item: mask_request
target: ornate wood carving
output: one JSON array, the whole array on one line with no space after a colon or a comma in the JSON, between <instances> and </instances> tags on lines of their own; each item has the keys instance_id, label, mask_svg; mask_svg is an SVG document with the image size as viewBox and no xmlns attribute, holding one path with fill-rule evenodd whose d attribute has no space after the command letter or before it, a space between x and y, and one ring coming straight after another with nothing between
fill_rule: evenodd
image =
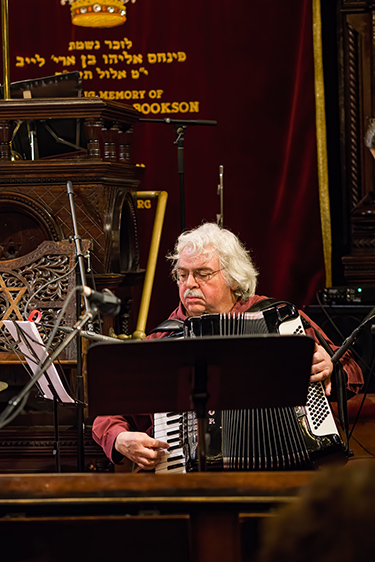
<instances>
[{"instance_id":1,"label":"ornate wood carving","mask_svg":"<svg viewBox=\"0 0 375 562\"><path fill-rule=\"evenodd\" d=\"M5 128L1 129L1 119L13 127L17 120L33 119L48 123L50 119L75 119L84 123L88 150L36 160L0 160L1 171L0 182L0 223L9 225L9 218L13 218L13 223L29 221L28 234L21 228L13 228L14 233L11 237L4 229L0 229L0 258L16 257L32 251L43 240L62 240L74 235L70 205L66 188L68 179L72 182L75 195L74 200L80 237L92 241L90 265L98 290L108 286L112 289L121 291L125 309L131 307L131 298L128 288L141 281L144 273L139 268L139 255L137 221L135 206L135 194L139 184L141 169L132 164L130 154L132 126L138 118L138 113L132 108L118 102L108 102L95 98L52 98L48 99L9 100L5 103L0 101L0 138L7 136Z\"/></svg>"},{"instance_id":2,"label":"ornate wood carving","mask_svg":"<svg viewBox=\"0 0 375 562\"><path fill-rule=\"evenodd\" d=\"M350 238L350 246L348 255L343 256L344 274L348 283L375 283L375 233L374 162L369 150L364 146L364 138L369 119L373 116L373 103L375 88L373 60L375 53L374 26L374 6L372 1L341 1L341 23L343 42L342 64L340 69L342 132L341 136L345 161L342 166L345 172L343 194L347 204Z\"/></svg>"},{"instance_id":3,"label":"ornate wood carving","mask_svg":"<svg viewBox=\"0 0 375 562\"><path fill-rule=\"evenodd\" d=\"M101 162L93 163L78 162L73 165L66 161L34 162L23 161L4 164L0 164L2 173L0 180L0 220L4 220L12 201L14 205L13 212L17 212L21 219L28 211L28 217L39 222L42 235L47 239L66 239L73 235L73 226L66 186L68 180L72 181L75 194L76 213L81 238L93 240L92 266L96 274L137 272L139 266L137 221L135 211L134 194L139 182L127 164ZM3 237L7 233L3 230L0 234L0 245L8 243ZM30 251L36 248L26 248ZM130 263L131 269L126 269Z\"/></svg>"},{"instance_id":4,"label":"ornate wood carving","mask_svg":"<svg viewBox=\"0 0 375 562\"><path fill-rule=\"evenodd\" d=\"M106 287L118 292L124 304L116 321L126 326L127 334L135 328L129 324L131 318L131 286L142 281L143 272L139 270L139 252L135 196L140 180L141 169L132 164L130 153L133 125L138 119L138 113L131 107L118 102L105 102L97 98L45 98L0 100L0 320L6 317L22 318L28 299L38 291L36 306L42 310L44 322L53 325L59 312L75 283L75 245L67 240L74 235L70 204L67 192L67 182L71 180L74 191L74 202L80 238L86 240L84 252L90 248L87 281L95 284L98 291ZM17 470L39 471L54 470L54 460L52 451L53 431L50 405L41 405L34 393L20 419L0 431L0 446L3 452L0 471ZM48 130L52 121L72 119L83 133L79 145L80 149L68 154L57 153L45 158L12 160L11 141L19 123L34 120ZM28 378L19 361L10 352L4 339L0 345L0 378L9 388L0 393L0 406L15 395ZM69 452L73 471L76 458L75 410L64 411L63 425L67 429L61 447ZM76 384L74 369L76 358L76 345L74 340L59 358L64 365L69 364L67 376L71 384ZM67 308L64 323L72 326L76 317L75 298ZM90 439L85 436L86 464L91 463ZM103 452L96 450L95 458L104 458ZM103 332L108 333L108 326L105 318ZM50 331L42 329L42 334L45 339ZM56 280L63 273L68 274L64 279ZM61 341L56 337L54 341L55 346ZM54 284L44 285L54 278ZM50 142L55 142L52 134ZM43 427L42 433L36 429Z\"/></svg>"},{"instance_id":5,"label":"ornate wood carving","mask_svg":"<svg viewBox=\"0 0 375 562\"><path fill-rule=\"evenodd\" d=\"M0 341L0 359L9 359L9 348L4 341L8 336L7 331L3 328L3 321L8 319L25 320L34 308L42 312L43 322L40 326L40 332L46 341L51 330L42 324L55 324L64 303L76 284L76 273L75 246L68 241L55 242L45 241L34 251L24 256L10 260L0 261L0 328L2 328L3 342ZM66 311L61 325L72 326L76 319L76 299L74 294L67 307ZM76 357L75 346L71 344L61 355L61 359L75 361ZM60 344L62 337L57 335L53 343L53 348ZM88 250L90 244L87 240L83 244L84 251Z\"/></svg>"},{"instance_id":6,"label":"ornate wood carving","mask_svg":"<svg viewBox=\"0 0 375 562\"><path fill-rule=\"evenodd\" d=\"M62 239L63 235L53 216L40 201L25 194L9 191L1 191L0 196L0 261L14 259L27 254L33 250L45 240L50 240L57 241Z\"/></svg>"},{"instance_id":7,"label":"ornate wood carving","mask_svg":"<svg viewBox=\"0 0 375 562\"><path fill-rule=\"evenodd\" d=\"M31 434L29 427L15 426L2 430L0 437L1 458L0 469L1 474L10 473L56 472L54 451L55 447L55 437L53 425L45 425L34 429ZM77 472L77 432L70 427L64 426L59 429L59 441L61 457L61 472ZM84 437L85 443L85 472L102 472L113 471L113 465L105 456L101 448L93 441L91 433L91 426L87 426Z\"/></svg>"}]
</instances>

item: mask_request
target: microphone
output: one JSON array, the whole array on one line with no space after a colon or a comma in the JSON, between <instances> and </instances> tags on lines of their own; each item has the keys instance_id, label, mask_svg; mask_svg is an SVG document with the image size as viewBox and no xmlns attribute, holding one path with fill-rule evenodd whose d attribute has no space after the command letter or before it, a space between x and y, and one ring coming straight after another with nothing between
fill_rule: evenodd
<instances>
[{"instance_id":1,"label":"microphone","mask_svg":"<svg viewBox=\"0 0 375 562\"><path fill-rule=\"evenodd\" d=\"M121 299L115 296L109 289L105 289L101 292L97 292L86 286L82 286L82 293L89 301L92 304L98 309L103 316L116 316L120 311L121 303Z\"/></svg>"}]
</instances>

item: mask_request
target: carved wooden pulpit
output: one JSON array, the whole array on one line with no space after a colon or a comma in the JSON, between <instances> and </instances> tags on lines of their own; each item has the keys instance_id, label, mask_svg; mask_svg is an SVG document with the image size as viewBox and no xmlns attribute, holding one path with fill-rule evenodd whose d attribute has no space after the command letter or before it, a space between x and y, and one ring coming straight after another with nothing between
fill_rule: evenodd
<instances>
[{"instance_id":1,"label":"carved wooden pulpit","mask_svg":"<svg viewBox=\"0 0 375 562\"><path fill-rule=\"evenodd\" d=\"M119 102L106 102L98 98L60 98L9 99L0 101L0 320L6 317L19 318L24 312L23 307L38 287L53 274L57 276L67 273L65 281L50 286L36 296L33 305L42 309L46 320L53 323L57 313L67 295L68 288L77 281L71 269L75 259L74 246L69 239L74 233L66 181L72 181L79 233L89 251L87 281L99 291L106 287L115 291L124 303L120 314L117 319L119 331L127 333L132 329L131 287L142 281L144 272L140 271L136 209L136 192L140 182L141 169L131 162L130 151L133 125L138 119L138 111ZM0 471L13 471L16 465L28 470L53 470L54 462L52 456L53 439L49 434L50 412L48 407L32 404L26 411L0 432L0 446L6 458L0 467ZM6 388L0 394L0 405L23 384L25 373L5 348L0 350L0 380ZM26 122L28 133L36 131L36 135L25 140L38 143L38 131L43 129L39 145L39 158L29 159L15 154L15 146L25 146L16 139ZM66 435L61 444L63 465L65 450L74 466L74 433L68 433L75 426L70 412L64 412L62 418L62 435ZM79 145L64 151L59 150L65 128L55 128L66 121L80 132ZM75 345L67 349L62 360L69 369L68 375L74 379ZM86 437L87 464L95 464L95 459L90 457L90 448L97 453L89 433ZM73 324L76 312L70 307L66 324ZM47 156L43 155L42 141L46 145L46 136L48 145Z\"/></svg>"}]
</instances>

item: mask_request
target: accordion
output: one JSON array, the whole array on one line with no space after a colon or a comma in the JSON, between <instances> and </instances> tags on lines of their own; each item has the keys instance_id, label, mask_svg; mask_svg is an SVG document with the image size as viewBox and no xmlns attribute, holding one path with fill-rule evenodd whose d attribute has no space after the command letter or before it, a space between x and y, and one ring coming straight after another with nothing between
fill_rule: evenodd
<instances>
[{"instance_id":1,"label":"accordion","mask_svg":"<svg viewBox=\"0 0 375 562\"><path fill-rule=\"evenodd\" d=\"M309 383L307 402L305 406L269 408L257 408L242 410L208 411L206 418L206 460L207 470L216 471L309 470L335 459L346 460L346 447L339 433L322 383ZM208 314L187 319L184 324L184 337L225 336L266 333L293 334L305 333L299 312L291 303L277 303L263 310L238 314ZM154 437L169 443L170 447L155 472L190 472L198 469L198 422L195 412L154 414Z\"/></svg>"}]
</instances>

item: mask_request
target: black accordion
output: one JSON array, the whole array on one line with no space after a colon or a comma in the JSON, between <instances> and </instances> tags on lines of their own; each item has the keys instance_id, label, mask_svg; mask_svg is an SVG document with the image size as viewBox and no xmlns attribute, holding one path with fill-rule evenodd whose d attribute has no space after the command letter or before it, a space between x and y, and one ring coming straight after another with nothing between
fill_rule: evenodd
<instances>
[{"instance_id":1,"label":"black accordion","mask_svg":"<svg viewBox=\"0 0 375 562\"><path fill-rule=\"evenodd\" d=\"M216 411L208 411L206 421L206 470L221 471L309 470L335 459L346 460L346 447L340 436L325 393L323 383L309 383L307 402L305 406ZM184 337L227 336L268 333L291 334L305 333L298 310L289 303L278 303L256 312L247 312L239 314L211 314L186 319L184 326ZM175 413L154 414L154 437L170 443L170 448L156 468L156 472L190 472L198 469L198 426L195 412Z\"/></svg>"}]
</instances>

